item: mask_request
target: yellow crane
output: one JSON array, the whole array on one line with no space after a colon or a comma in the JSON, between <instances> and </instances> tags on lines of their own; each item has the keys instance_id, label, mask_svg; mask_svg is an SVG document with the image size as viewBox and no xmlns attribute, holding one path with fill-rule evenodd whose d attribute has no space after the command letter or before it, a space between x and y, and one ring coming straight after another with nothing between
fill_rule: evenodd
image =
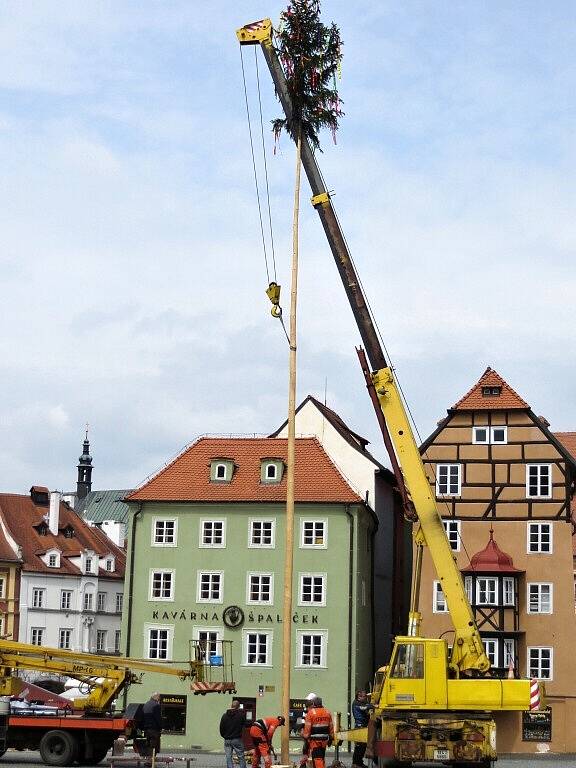
<instances>
[{"instance_id":1,"label":"yellow crane","mask_svg":"<svg viewBox=\"0 0 576 768\"><path fill-rule=\"evenodd\" d=\"M490 667L460 573L456 565L393 371L386 359L344 237L311 147L305 140L302 146L302 164L312 189L312 203L318 213L334 258L366 351L358 350L368 389L404 503L406 515L415 522L415 552L409 620L406 636L396 636L389 664L377 671L371 699L374 706L369 728L339 733L342 739L367 742L382 765L409 766L418 762L448 763L454 766L489 766L496 757L496 728L492 712L530 710L532 681L525 679L497 679L490 676ZM444 638L421 638L418 606L423 546L429 548L454 627L454 641L450 651ZM288 119L293 113L284 71L274 47L273 28L269 18L245 25L235 33L241 45L259 45L269 68L279 100ZM541 689L538 696L543 707L544 695Z\"/></svg>"}]
</instances>

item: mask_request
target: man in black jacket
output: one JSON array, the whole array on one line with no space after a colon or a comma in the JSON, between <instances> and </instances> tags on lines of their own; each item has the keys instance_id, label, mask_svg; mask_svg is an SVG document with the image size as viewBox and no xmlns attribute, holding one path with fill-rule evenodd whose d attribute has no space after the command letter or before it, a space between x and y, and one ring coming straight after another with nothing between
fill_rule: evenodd
<instances>
[{"instance_id":1,"label":"man in black jacket","mask_svg":"<svg viewBox=\"0 0 576 768\"><path fill-rule=\"evenodd\" d=\"M244 745L242 739L242 734L246 724L246 714L244 710L240 709L240 704L238 700L234 699L231 703L230 708L222 715L220 723L220 734L224 740L224 746L227 768L235 768L232 756L234 752L237 755L239 768L246 768L244 752Z\"/></svg>"},{"instance_id":2,"label":"man in black jacket","mask_svg":"<svg viewBox=\"0 0 576 768\"><path fill-rule=\"evenodd\" d=\"M162 726L161 716L160 695L158 692L154 692L148 701L143 705L142 714L142 727L146 739L148 755L157 754L160 750L160 741Z\"/></svg>"}]
</instances>

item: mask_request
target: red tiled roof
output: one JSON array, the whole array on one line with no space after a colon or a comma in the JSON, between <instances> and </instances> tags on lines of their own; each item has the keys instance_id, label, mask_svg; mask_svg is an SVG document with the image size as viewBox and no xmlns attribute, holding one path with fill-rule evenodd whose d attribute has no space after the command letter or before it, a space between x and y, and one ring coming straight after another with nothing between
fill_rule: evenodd
<instances>
[{"instance_id":1,"label":"red tiled roof","mask_svg":"<svg viewBox=\"0 0 576 768\"><path fill-rule=\"evenodd\" d=\"M286 500L286 472L279 483L261 483L261 460L268 458L277 458L287 463L287 440L278 438L200 438L149 481L127 496L126 500L161 501L238 502L242 501L279 502ZM363 500L353 491L332 462L316 438L297 438L296 443L295 486L295 502L359 503ZM225 457L234 461L235 467L231 483L210 482L210 465L212 460Z\"/></svg>"},{"instance_id":2,"label":"red tiled roof","mask_svg":"<svg viewBox=\"0 0 576 768\"><path fill-rule=\"evenodd\" d=\"M469 392L454 405L452 410L497 410L520 409L528 409L529 405L518 395L496 371L488 367L480 379L469 391ZM484 396L481 389L488 386L501 388L500 394L495 396Z\"/></svg>"},{"instance_id":3,"label":"red tiled roof","mask_svg":"<svg viewBox=\"0 0 576 768\"><path fill-rule=\"evenodd\" d=\"M576 432L555 432L554 434L555 436L569 452L576 459Z\"/></svg>"},{"instance_id":4,"label":"red tiled roof","mask_svg":"<svg viewBox=\"0 0 576 768\"><path fill-rule=\"evenodd\" d=\"M489 542L485 548L473 556L468 567L462 570L466 573L474 572L485 573L498 572L505 573L522 572L518 568L514 567L512 557L508 554L502 551L494 540L493 531L491 528Z\"/></svg>"},{"instance_id":5,"label":"red tiled roof","mask_svg":"<svg viewBox=\"0 0 576 768\"><path fill-rule=\"evenodd\" d=\"M54 535L48 531L46 535L40 535L39 530L49 511L49 506L34 504L30 495L0 494L0 515L9 533L22 549L23 570L56 574L80 574L79 569L70 562L69 558L79 556L82 550L91 550L102 557L108 554L114 555L116 570L112 572L101 569L99 575L107 578L120 579L124 577L125 555L99 528L88 526L68 505L61 503L59 509L59 533ZM61 554L59 568L48 567L39 556L51 549L59 549ZM74 535L71 539L63 535L62 530L70 525L74 530ZM0 535L0 548L2 542L9 548L4 536ZM16 559L11 548L12 559Z\"/></svg>"}]
</instances>

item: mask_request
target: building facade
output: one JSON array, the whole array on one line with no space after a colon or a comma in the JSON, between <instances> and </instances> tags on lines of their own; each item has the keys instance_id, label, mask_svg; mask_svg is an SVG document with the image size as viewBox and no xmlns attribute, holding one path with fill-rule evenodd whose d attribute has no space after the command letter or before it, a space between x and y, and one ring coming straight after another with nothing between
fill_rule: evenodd
<instances>
[{"instance_id":1,"label":"building facade","mask_svg":"<svg viewBox=\"0 0 576 768\"><path fill-rule=\"evenodd\" d=\"M452 409L420 449L459 568L495 675L535 678L545 683L551 718L544 728L531 727L528 716L517 713L498 714L498 751L503 752L576 752L576 737L571 724L576 714L574 691L576 683L570 639L576 631L573 583L572 515L570 510L576 474L574 459L543 418L536 416L527 403L490 367L473 387ZM420 598L423 635L450 637L451 624L441 587L428 554L424 560Z\"/></svg>"},{"instance_id":2,"label":"building facade","mask_svg":"<svg viewBox=\"0 0 576 768\"><path fill-rule=\"evenodd\" d=\"M219 641L231 641L237 694L251 716L266 716L280 712L286 487L286 440L279 438L201 438L151 480L125 498L131 509L124 632L126 654L164 660L187 660L191 640L202 641L210 658L218 655ZM368 684L373 674L373 643L372 548L377 521L373 511L344 478L315 438L298 438L296 444L291 687L291 698L296 702L311 691L322 694L328 707L346 714L356 686ZM168 746L221 748L217 722L230 701L219 696L194 697L188 683L146 674L143 687L129 691L129 700L141 700L154 690L160 691L168 702L180 701L181 715L176 728L172 723L162 741Z\"/></svg>"},{"instance_id":3,"label":"building facade","mask_svg":"<svg viewBox=\"0 0 576 768\"><path fill-rule=\"evenodd\" d=\"M32 486L30 495L0 494L0 515L4 544L12 548L18 561L18 579L14 585L8 585L9 595L14 595L14 613L19 619L14 624L13 639L38 645L101 653L119 653L125 560L124 552L113 544L98 528L89 526L61 501L61 494L40 486Z\"/></svg>"}]
</instances>

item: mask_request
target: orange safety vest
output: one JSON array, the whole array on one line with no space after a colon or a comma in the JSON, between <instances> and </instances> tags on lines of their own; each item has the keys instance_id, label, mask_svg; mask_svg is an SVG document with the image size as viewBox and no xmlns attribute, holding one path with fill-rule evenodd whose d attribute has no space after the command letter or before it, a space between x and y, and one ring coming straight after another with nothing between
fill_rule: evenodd
<instances>
[{"instance_id":1,"label":"orange safety vest","mask_svg":"<svg viewBox=\"0 0 576 768\"><path fill-rule=\"evenodd\" d=\"M332 718L331 713L323 707L316 707L308 710L305 718L302 736L308 740L328 743L329 740L333 739L334 733Z\"/></svg>"}]
</instances>

